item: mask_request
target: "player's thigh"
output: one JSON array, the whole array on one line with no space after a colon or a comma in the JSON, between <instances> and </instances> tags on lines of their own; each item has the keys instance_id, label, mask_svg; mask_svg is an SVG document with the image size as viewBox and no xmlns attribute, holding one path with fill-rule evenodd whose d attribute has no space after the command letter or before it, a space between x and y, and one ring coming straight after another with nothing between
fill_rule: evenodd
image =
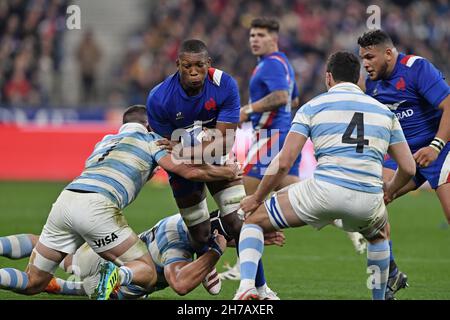
<instances>
[{"instance_id":1,"label":"player's thigh","mask_svg":"<svg viewBox=\"0 0 450 320\"><path fill-rule=\"evenodd\" d=\"M439 199L445 215L449 224L450 224L450 183L446 183L441 185L436 189L436 193Z\"/></svg>"},{"instance_id":2,"label":"player's thigh","mask_svg":"<svg viewBox=\"0 0 450 320\"><path fill-rule=\"evenodd\" d=\"M243 182L240 178L239 180L229 181L228 180L214 181L206 183L206 184L211 195L213 195L223 190L236 186L243 185Z\"/></svg>"},{"instance_id":3,"label":"player's thigh","mask_svg":"<svg viewBox=\"0 0 450 320\"><path fill-rule=\"evenodd\" d=\"M265 232L269 232L290 227L298 227L306 225L306 223L300 219L295 212L290 200L287 190L284 190L273 195L261 205L258 208L254 213L246 217L245 222L247 224L256 224L262 227Z\"/></svg>"},{"instance_id":4,"label":"player's thigh","mask_svg":"<svg viewBox=\"0 0 450 320\"><path fill-rule=\"evenodd\" d=\"M113 262L117 265L124 265L130 262L135 261L142 261L150 265L152 265L151 257L145 244L141 241L137 235L133 231L133 233L129 235L127 239L121 243L107 250L101 252L97 252L103 259L108 260Z\"/></svg>"},{"instance_id":5,"label":"player's thigh","mask_svg":"<svg viewBox=\"0 0 450 320\"><path fill-rule=\"evenodd\" d=\"M53 205L49 214L46 222L37 241L46 247L60 252L64 252L69 254L74 253L77 249L84 241L77 230L73 222L79 219L85 219L83 215L89 211L87 202L86 194L82 194L66 190L63 190Z\"/></svg>"},{"instance_id":6,"label":"player's thigh","mask_svg":"<svg viewBox=\"0 0 450 320\"><path fill-rule=\"evenodd\" d=\"M252 195L256 190L261 181L260 179L250 176L244 176L243 179L246 195Z\"/></svg>"},{"instance_id":7,"label":"player's thigh","mask_svg":"<svg viewBox=\"0 0 450 320\"><path fill-rule=\"evenodd\" d=\"M193 206L201 202L206 196L205 183L192 181L185 179L182 177L172 173L169 173L169 181L172 191L174 197L177 204L178 208L188 208Z\"/></svg>"},{"instance_id":8,"label":"player's thigh","mask_svg":"<svg viewBox=\"0 0 450 320\"><path fill-rule=\"evenodd\" d=\"M207 185L210 192L220 211L220 215L224 217L230 214L236 214L240 206L240 202L246 195L245 189L242 180L235 181L220 181L212 183L208 183Z\"/></svg>"}]
</instances>

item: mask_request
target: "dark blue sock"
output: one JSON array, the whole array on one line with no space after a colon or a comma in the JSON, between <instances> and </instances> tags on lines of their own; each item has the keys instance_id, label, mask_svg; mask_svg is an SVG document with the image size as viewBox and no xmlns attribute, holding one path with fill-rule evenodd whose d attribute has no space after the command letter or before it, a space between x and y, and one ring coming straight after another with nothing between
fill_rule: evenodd
<instances>
[{"instance_id":1,"label":"dark blue sock","mask_svg":"<svg viewBox=\"0 0 450 320\"><path fill-rule=\"evenodd\" d=\"M390 257L389 274L389 278L393 277L398 273L398 269L396 264L394 258L392 247L392 242L393 241L389 240L390 253Z\"/></svg>"},{"instance_id":2,"label":"dark blue sock","mask_svg":"<svg viewBox=\"0 0 450 320\"><path fill-rule=\"evenodd\" d=\"M266 282L263 265L262 260L261 258L258 263L258 267L256 276L255 281L255 287L257 287L257 288L262 286L267 283Z\"/></svg>"}]
</instances>

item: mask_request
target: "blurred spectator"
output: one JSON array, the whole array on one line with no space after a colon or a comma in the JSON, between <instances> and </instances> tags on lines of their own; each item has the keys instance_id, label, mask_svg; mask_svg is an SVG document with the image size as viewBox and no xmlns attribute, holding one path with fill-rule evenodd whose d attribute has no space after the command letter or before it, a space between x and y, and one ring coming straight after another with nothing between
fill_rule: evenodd
<instances>
[{"instance_id":1,"label":"blurred spectator","mask_svg":"<svg viewBox=\"0 0 450 320\"><path fill-rule=\"evenodd\" d=\"M79 63L80 79L80 84L82 104L87 105L97 102L97 72L98 66L101 60L101 51L99 46L94 37L93 31L89 29L85 32L77 50L77 59Z\"/></svg>"},{"instance_id":2,"label":"blurred spectator","mask_svg":"<svg viewBox=\"0 0 450 320\"><path fill-rule=\"evenodd\" d=\"M62 35L64 30L65 12L68 1L64 0L0 0L0 105L5 106L36 106L44 104L55 104L55 98L54 78L58 76L58 69L61 58Z\"/></svg>"},{"instance_id":3,"label":"blurred spectator","mask_svg":"<svg viewBox=\"0 0 450 320\"><path fill-rule=\"evenodd\" d=\"M300 91L301 104L326 89L322 81L323 67L327 56L333 51L344 49L357 53L357 37L366 31L367 7L372 4L378 4L381 9L381 27L391 34L399 50L424 56L433 62L446 76L450 78L450 63L448 59L450 48L450 7L449 0L438 0L429 2L401 0L392 1L318 0L269 0L264 2L237 0L174 0L154 2L149 11L148 21L141 31L133 35L122 69L122 79L128 94L128 99L134 103L144 103L149 90L175 70L176 51L181 41L188 38L199 38L206 42L215 67L225 70L235 77L241 89L241 98L243 104L248 100L247 84L251 70L247 67L256 64L247 46L248 38L248 28L251 18L262 15L270 15L279 19L281 26L280 50L286 53L294 66Z\"/></svg>"},{"instance_id":4,"label":"blurred spectator","mask_svg":"<svg viewBox=\"0 0 450 320\"><path fill-rule=\"evenodd\" d=\"M150 89L176 70L175 63L178 47L183 39L199 38L207 44L215 67L225 70L235 77L241 90L242 104L248 100L247 84L251 73L249 66L256 65L248 47L248 28L252 18L261 15L270 15L279 19L281 27L280 49L286 53L296 70L301 103L325 90L322 77L325 60L332 51L343 49L358 53L357 37L366 31L367 7L373 3L381 7L381 27L391 35L398 49L403 52L420 55L428 59L440 69L446 77L450 77L450 0L417 1L405 0L269 0L262 2L258 0L162 0L158 1L146 1L142 8L148 12L146 22L138 31L130 35L124 47L122 63L113 70L106 80L107 94L103 97L96 97L97 67L101 58L100 50L93 40L86 40L80 54L80 69L84 100L97 100L107 107L117 105L123 99L129 104L144 103ZM0 104L53 105L59 102L61 66L63 51L66 8L71 0L0 0Z\"/></svg>"}]
</instances>

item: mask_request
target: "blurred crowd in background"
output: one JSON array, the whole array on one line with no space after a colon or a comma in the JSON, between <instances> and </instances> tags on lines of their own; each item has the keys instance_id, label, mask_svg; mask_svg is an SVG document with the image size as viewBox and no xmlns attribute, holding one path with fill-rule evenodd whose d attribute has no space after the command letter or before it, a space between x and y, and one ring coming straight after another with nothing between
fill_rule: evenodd
<instances>
[{"instance_id":1,"label":"blurred crowd in background","mask_svg":"<svg viewBox=\"0 0 450 320\"><path fill-rule=\"evenodd\" d=\"M248 29L252 18L259 16L277 17L281 24L279 48L285 52L295 68L301 103L324 91L323 75L326 58L332 52L342 48L358 53L357 39L366 29L367 7L373 3L381 7L381 27L391 35L399 51L423 56L433 62L446 76L450 77L450 4L449 0L423 1L399 1L278 0L256 1L232 0L162 0L148 2L146 23L130 34L124 46L121 60L108 77L107 91L99 95L95 90L96 81L95 68L102 55L102 49L95 39L95 30L86 32L75 53L79 64L79 81L83 92L80 96L80 103L95 103L103 106L110 95L116 95L127 104L144 103L150 89L170 74L176 71L175 62L179 45L186 38L199 38L207 44L214 66L223 70L235 77L239 84L242 104L248 100L248 80L257 61L248 48ZM58 79L61 75L61 66L67 53L62 46L65 29L65 10L70 1L60 0L0 0L0 105L58 105Z\"/></svg>"},{"instance_id":2,"label":"blurred crowd in background","mask_svg":"<svg viewBox=\"0 0 450 320\"><path fill-rule=\"evenodd\" d=\"M45 105L50 103L49 95L59 92L57 84L64 56L63 37L65 30L65 20L67 1L59 0L36 0L32 1L14 0L0 0L0 99L1 105L19 106L38 105Z\"/></svg>"}]
</instances>

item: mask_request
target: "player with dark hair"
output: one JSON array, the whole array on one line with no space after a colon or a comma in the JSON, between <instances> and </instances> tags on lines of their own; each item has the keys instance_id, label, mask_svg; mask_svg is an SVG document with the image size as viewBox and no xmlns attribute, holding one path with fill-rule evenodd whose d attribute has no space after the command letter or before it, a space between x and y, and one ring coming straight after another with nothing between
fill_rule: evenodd
<instances>
[{"instance_id":1,"label":"player with dark hair","mask_svg":"<svg viewBox=\"0 0 450 320\"><path fill-rule=\"evenodd\" d=\"M205 44L201 40L191 39L185 41L181 44L176 62L177 72L167 78L150 91L147 101L147 107L150 125L153 130L167 139L166 147L171 148L176 144L185 131L196 127L209 128L210 132L214 132L215 138L210 141L203 141L200 149L201 161L205 159L203 151L210 149L217 165L225 163L234 143L235 133L239 120L240 101L238 88L235 80L229 75L221 70L211 67L211 61ZM199 254L206 248L211 232L207 204L205 183L194 182L169 172L169 180L176 203L194 241L196 249ZM237 213L239 202L245 195L245 190L241 180L232 182L222 181L206 184L208 189L218 206L226 229L237 240L243 223ZM210 294L218 294L221 285L216 270L205 278L204 286L212 288ZM266 286L261 263L259 274L261 278L260 284L261 296L270 298L271 293ZM217 283L216 287L211 287L209 283Z\"/></svg>"},{"instance_id":2,"label":"player with dark hair","mask_svg":"<svg viewBox=\"0 0 450 320\"><path fill-rule=\"evenodd\" d=\"M289 129L291 120L291 107L298 107L298 90L294 70L287 57L283 52L279 51L278 43L280 23L274 18L260 17L252 20L249 32L249 43L252 54L257 57L257 64L252 73L249 84L249 103L240 108L240 122L251 121L253 129L253 139L244 166L244 183L246 194L250 195L255 191L270 163L282 147ZM276 190L299 181L299 167L301 156L299 155L286 177L281 181ZM224 279L239 280L239 260L235 266L219 275Z\"/></svg>"},{"instance_id":3,"label":"player with dark hair","mask_svg":"<svg viewBox=\"0 0 450 320\"><path fill-rule=\"evenodd\" d=\"M291 120L291 106L298 106L298 91L295 79L295 73L285 54L278 50L278 40L279 24L277 20L269 18L257 18L251 21L249 40L251 51L258 59L258 63L253 72L249 83L250 102L242 107L240 111L240 122L251 120L253 126L255 138L249 151L244 172L244 183L247 194L251 194L255 191L272 159L276 156L278 149L282 147L289 129ZM300 155L284 180L277 186L277 190L299 181L299 171Z\"/></svg>"},{"instance_id":4,"label":"player with dark hair","mask_svg":"<svg viewBox=\"0 0 450 320\"><path fill-rule=\"evenodd\" d=\"M394 195L393 199L418 188L427 181L436 192L448 222L450 224L450 146L448 142L450 135L450 88L441 72L423 57L412 55L406 55L397 51L389 35L381 30L372 30L362 35L358 40L360 57L368 75L364 85L366 93L389 107L399 120L411 151L417 164L417 172L411 181ZM387 294L392 297L394 293L405 286L407 278L403 273L399 273L392 256L390 272L390 277ZM389 188L388 182L394 174L397 164L393 159L388 158L384 163L383 178Z\"/></svg>"},{"instance_id":5,"label":"player with dark hair","mask_svg":"<svg viewBox=\"0 0 450 320\"><path fill-rule=\"evenodd\" d=\"M263 233L290 227L299 227L307 225L320 229L332 223L336 219L341 219L344 231L359 231L369 242L367 250L367 266L373 273L371 280L372 299L384 300L388 276L389 259L388 220L384 199L388 199L408 182L415 173L415 163L409 150L398 120L387 107L362 92L356 84L358 80L360 65L356 55L346 52L337 52L329 57L325 79L328 92L315 97L300 108L295 117L283 148L270 165L255 193L241 201L241 209L247 215L240 235L241 284L234 298L241 300L254 299L258 297L254 284L255 272L263 251ZM318 162L313 178L296 183L276 193L266 200L266 198L286 175L302 148L308 137L312 140ZM382 164L387 151L399 164L396 174L387 184L383 195Z\"/></svg>"},{"instance_id":6,"label":"player with dark hair","mask_svg":"<svg viewBox=\"0 0 450 320\"><path fill-rule=\"evenodd\" d=\"M195 167L173 162L171 156L155 142L163 137L149 131L145 106L133 106L124 112L124 123L117 134L107 135L96 145L93 152L86 161L84 171L65 187L52 207L46 223L32 252L26 272L11 268L0 268L0 288L10 290L29 295L40 293L46 288L59 264L67 255L73 254L85 241L99 256L115 264L106 264L102 271L105 275L105 281L100 284L96 293L96 299L108 299L115 285L127 285L132 283L145 288L153 286L157 280L154 264L145 246L128 224L122 213L123 209L133 201L147 181L152 177L153 172L158 165L169 171L175 172L186 178L198 181L235 180L240 177L237 165L221 166L204 165ZM14 238L2 238L1 243L2 248L20 240L27 242L22 236ZM25 249L30 244L26 242Z\"/></svg>"},{"instance_id":7,"label":"player with dark hair","mask_svg":"<svg viewBox=\"0 0 450 320\"><path fill-rule=\"evenodd\" d=\"M217 230L214 249L209 251L194 261L194 250L191 245L190 238L187 228L179 214L172 215L160 220L151 228L139 234L139 238L144 242L156 267L157 279L156 285L145 288L134 285L125 285L117 288L111 295L111 299L138 299L168 286L179 295L185 295L197 287L208 273L214 268L226 246L234 246L234 241L224 230L219 212L216 210L210 213L210 217L212 230ZM88 245L84 244L72 255L68 255L59 266L66 272L73 275L66 280L54 277L44 291L48 293L67 295L92 296L94 290L101 278L100 269L105 260L95 253ZM0 242L16 241L22 245L0 247L0 256L16 259L24 258L30 256L40 236L31 234L23 234L0 237ZM265 234L265 244L282 246L285 240L284 235L279 232Z\"/></svg>"}]
</instances>

